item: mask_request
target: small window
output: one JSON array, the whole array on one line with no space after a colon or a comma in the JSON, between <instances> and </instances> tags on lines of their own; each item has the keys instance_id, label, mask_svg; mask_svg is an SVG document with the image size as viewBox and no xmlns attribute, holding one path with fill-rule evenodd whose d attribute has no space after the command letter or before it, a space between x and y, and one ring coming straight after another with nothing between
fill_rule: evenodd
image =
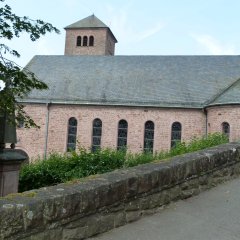
<instances>
[{"instance_id":1,"label":"small window","mask_svg":"<svg viewBox=\"0 0 240 240\"><path fill-rule=\"evenodd\" d=\"M148 121L145 123L144 140L144 152L153 153L154 137L154 123L152 121Z\"/></svg>"},{"instance_id":2,"label":"small window","mask_svg":"<svg viewBox=\"0 0 240 240\"><path fill-rule=\"evenodd\" d=\"M230 126L228 122L223 122L222 125L222 133L226 135L229 141L230 133Z\"/></svg>"},{"instance_id":3,"label":"small window","mask_svg":"<svg viewBox=\"0 0 240 240\"><path fill-rule=\"evenodd\" d=\"M78 35L77 40L77 46L81 46L81 40L82 40L80 35L79 37Z\"/></svg>"},{"instance_id":4,"label":"small window","mask_svg":"<svg viewBox=\"0 0 240 240\"><path fill-rule=\"evenodd\" d=\"M120 120L118 126L118 134L117 149L120 150L125 150L127 146L127 136L128 128L128 124L126 120Z\"/></svg>"},{"instance_id":5,"label":"small window","mask_svg":"<svg viewBox=\"0 0 240 240\"><path fill-rule=\"evenodd\" d=\"M94 46L94 37L92 36L90 36L89 41L89 46Z\"/></svg>"},{"instance_id":6,"label":"small window","mask_svg":"<svg viewBox=\"0 0 240 240\"><path fill-rule=\"evenodd\" d=\"M83 38L83 46L87 46L88 44L88 38L89 37L85 36Z\"/></svg>"},{"instance_id":7,"label":"small window","mask_svg":"<svg viewBox=\"0 0 240 240\"><path fill-rule=\"evenodd\" d=\"M101 144L102 128L102 121L98 118L93 121L93 126L92 143L92 152L94 152L99 149L101 148Z\"/></svg>"},{"instance_id":8,"label":"small window","mask_svg":"<svg viewBox=\"0 0 240 240\"><path fill-rule=\"evenodd\" d=\"M18 121L17 119L17 128L24 128L24 120L23 119L19 119Z\"/></svg>"},{"instance_id":9,"label":"small window","mask_svg":"<svg viewBox=\"0 0 240 240\"><path fill-rule=\"evenodd\" d=\"M177 122L175 122L172 124L171 139L171 148L177 147L176 146L179 141L180 143L181 141L181 132L182 130L181 123Z\"/></svg>"},{"instance_id":10,"label":"small window","mask_svg":"<svg viewBox=\"0 0 240 240\"><path fill-rule=\"evenodd\" d=\"M73 117L69 119L68 124L68 134L67 147L67 151L74 151L76 148L76 142L77 126L77 122L76 118Z\"/></svg>"}]
</instances>

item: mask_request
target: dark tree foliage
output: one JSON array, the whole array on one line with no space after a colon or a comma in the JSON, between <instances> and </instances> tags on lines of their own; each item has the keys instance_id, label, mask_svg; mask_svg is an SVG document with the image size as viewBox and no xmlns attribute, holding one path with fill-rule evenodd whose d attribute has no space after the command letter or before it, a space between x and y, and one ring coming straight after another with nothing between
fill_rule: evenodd
<instances>
[{"instance_id":1,"label":"dark tree foliage","mask_svg":"<svg viewBox=\"0 0 240 240\"><path fill-rule=\"evenodd\" d=\"M20 53L16 50L12 49L5 44L0 43L0 79L4 82L6 87L0 93L0 113L10 116L15 112L16 114L16 121L22 122L23 120L25 123L25 127L37 126L31 118L32 117L28 116L24 110L24 106L17 101L25 97L32 89L38 89L40 90L47 89L47 85L38 79L33 73L28 71L27 69L23 69L14 62L7 59L6 55L10 54L16 57L20 57ZM26 16L20 17L14 14L10 6L3 3L6 0L0 0L0 22L0 39L11 40L15 38L19 38L22 33L27 33L32 41L36 41L38 39L42 36L49 32L59 33L59 30L50 24L45 22L41 20L33 20Z\"/></svg>"}]
</instances>

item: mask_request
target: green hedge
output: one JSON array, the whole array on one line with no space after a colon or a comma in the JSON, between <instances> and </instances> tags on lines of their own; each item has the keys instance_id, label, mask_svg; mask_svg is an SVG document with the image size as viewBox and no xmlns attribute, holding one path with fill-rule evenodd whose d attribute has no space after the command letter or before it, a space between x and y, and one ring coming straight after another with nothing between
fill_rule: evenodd
<instances>
[{"instance_id":1,"label":"green hedge","mask_svg":"<svg viewBox=\"0 0 240 240\"><path fill-rule=\"evenodd\" d=\"M187 144L183 142L178 144L175 148L170 150L170 151L153 154L147 153L134 154L130 153L126 153L126 151L118 151L109 149L99 150L93 153L81 147L78 152L74 152L62 155L58 154L51 154L47 160L39 160L33 163L27 165L23 165L20 172L19 190L20 192L24 191L57 184L71 180L82 178L87 176L111 171L115 169L134 166L150 162L156 160L163 160L178 155L203 149L225 143L228 141L227 136L215 133L210 135L206 138L194 138L191 142Z\"/></svg>"}]
</instances>

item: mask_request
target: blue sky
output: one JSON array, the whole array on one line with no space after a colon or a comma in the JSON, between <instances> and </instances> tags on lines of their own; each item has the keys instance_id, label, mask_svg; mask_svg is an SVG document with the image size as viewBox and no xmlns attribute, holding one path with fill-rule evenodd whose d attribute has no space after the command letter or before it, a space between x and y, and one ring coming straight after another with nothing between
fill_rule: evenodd
<instances>
[{"instance_id":1,"label":"blue sky","mask_svg":"<svg viewBox=\"0 0 240 240\"><path fill-rule=\"evenodd\" d=\"M116 55L227 55L234 55L240 53L240 0L148 0L88 0L43 0L39 1L27 0L6 0L5 3L10 5L15 13L22 16L25 15L33 19L41 19L50 22L55 26L61 30L61 34L48 34L36 42L31 42L26 35L7 44L21 53L21 59L14 59L20 66L25 66L34 55L43 55L47 54L62 55L64 51L65 34L64 27L94 13L100 19L109 26L118 40L116 47Z\"/></svg>"}]
</instances>

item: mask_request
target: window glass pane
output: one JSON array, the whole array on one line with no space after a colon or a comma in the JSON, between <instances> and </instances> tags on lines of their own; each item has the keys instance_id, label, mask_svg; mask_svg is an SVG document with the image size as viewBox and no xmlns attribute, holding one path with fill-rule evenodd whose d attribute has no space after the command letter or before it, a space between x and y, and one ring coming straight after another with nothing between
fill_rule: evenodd
<instances>
[{"instance_id":1,"label":"window glass pane","mask_svg":"<svg viewBox=\"0 0 240 240\"><path fill-rule=\"evenodd\" d=\"M89 41L89 46L94 46L94 37L92 36L90 36Z\"/></svg>"},{"instance_id":2,"label":"window glass pane","mask_svg":"<svg viewBox=\"0 0 240 240\"><path fill-rule=\"evenodd\" d=\"M229 140L230 134L230 126L228 122L223 122L222 125L222 133L226 135Z\"/></svg>"},{"instance_id":3,"label":"window glass pane","mask_svg":"<svg viewBox=\"0 0 240 240\"><path fill-rule=\"evenodd\" d=\"M153 153L154 139L154 123L152 121L148 121L145 123L144 140L144 152L148 152Z\"/></svg>"},{"instance_id":4,"label":"window glass pane","mask_svg":"<svg viewBox=\"0 0 240 240\"><path fill-rule=\"evenodd\" d=\"M76 148L76 142L77 126L77 122L76 118L70 118L68 122L68 129L67 146L67 151L75 150Z\"/></svg>"},{"instance_id":5,"label":"window glass pane","mask_svg":"<svg viewBox=\"0 0 240 240\"><path fill-rule=\"evenodd\" d=\"M92 150L93 152L97 150L98 149L100 149L101 143L102 127L102 121L98 118L93 121L93 126L92 143Z\"/></svg>"},{"instance_id":6,"label":"window glass pane","mask_svg":"<svg viewBox=\"0 0 240 240\"><path fill-rule=\"evenodd\" d=\"M81 46L81 36L78 36L77 39L77 46Z\"/></svg>"},{"instance_id":7,"label":"window glass pane","mask_svg":"<svg viewBox=\"0 0 240 240\"><path fill-rule=\"evenodd\" d=\"M128 124L126 120L120 120L118 126L118 133L117 148L118 150L126 148L127 144L127 136L128 128Z\"/></svg>"},{"instance_id":8,"label":"window glass pane","mask_svg":"<svg viewBox=\"0 0 240 240\"><path fill-rule=\"evenodd\" d=\"M176 146L178 142L181 142L181 123L177 122L174 122L172 125L171 140L171 148L176 147Z\"/></svg>"},{"instance_id":9,"label":"window glass pane","mask_svg":"<svg viewBox=\"0 0 240 240\"><path fill-rule=\"evenodd\" d=\"M83 46L87 46L88 44L88 38L89 37L85 36L83 38Z\"/></svg>"},{"instance_id":10,"label":"window glass pane","mask_svg":"<svg viewBox=\"0 0 240 240\"><path fill-rule=\"evenodd\" d=\"M102 132L102 131L101 127L93 127L93 136L101 136Z\"/></svg>"}]
</instances>

